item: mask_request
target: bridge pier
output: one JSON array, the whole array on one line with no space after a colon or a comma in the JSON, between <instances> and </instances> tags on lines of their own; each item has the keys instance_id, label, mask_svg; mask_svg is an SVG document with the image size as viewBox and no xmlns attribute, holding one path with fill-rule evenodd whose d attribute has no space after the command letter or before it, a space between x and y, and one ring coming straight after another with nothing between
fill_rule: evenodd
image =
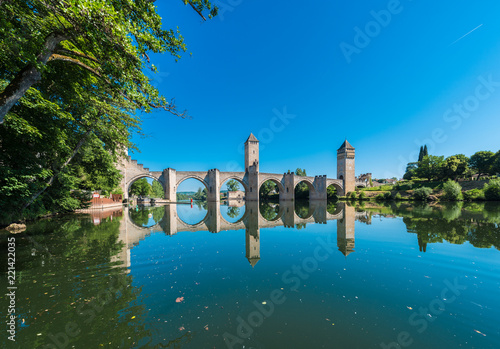
<instances>
[{"instance_id":1,"label":"bridge pier","mask_svg":"<svg viewBox=\"0 0 500 349\"><path fill-rule=\"evenodd\" d=\"M220 232L220 228L221 224L220 219L221 215L220 210L220 206L218 202L208 202L207 205L207 218L206 225L210 233L216 233Z\"/></svg>"},{"instance_id":2,"label":"bridge pier","mask_svg":"<svg viewBox=\"0 0 500 349\"><path fill-rule=\"evenodd\" d=\"M319 176L315 176L314 182L313 184L315 188L315 191L310 191L310 195L309 199L312 200L327 200L327 184L326 186L327 180L326 175L321 175Z\"/></svg>"},{"instance_id":3,"label":"bridge pier","mask_svg":"<svg viewBox=\"0 0 500 349\"><path fill-rule=\"evenodd\" d=\"M283 182L284 192L281 198L285 201L292 201L296 198L294 197L295 193L295 181L294 179L295 175L292 171L292 173L285 173L283 177Z\"/></svg>"},{"instance_id":4,"label":"bridge pier","mask_svg":"<svg viewBox=\"0 0 500 349\"><path fill-rule=\"evenodd\" d=\"M212 169L208 172L208 176L207 201L210 202L220 202L220 173L218 169Z\"/></svg>"},{"instance_id":5,"label":"bridge pier","mask_svg":"<svg viewBox=\"0 0 500 349\"><path fill-rule=\"evenodd\" d=\"M165 199L171 202L175 202L177 201L176 196L176 186L177 178L176 171L175 169L167 168L168 169L164 169L162 175L163 175L164 183L164 191Z\"/></svg>"}]
</instances>

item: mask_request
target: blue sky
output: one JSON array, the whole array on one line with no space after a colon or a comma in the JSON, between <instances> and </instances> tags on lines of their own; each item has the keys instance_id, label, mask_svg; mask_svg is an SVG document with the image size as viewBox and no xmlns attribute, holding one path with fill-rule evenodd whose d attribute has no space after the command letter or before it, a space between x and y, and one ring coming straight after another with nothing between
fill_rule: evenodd
<instances>
[{"instance_id":1,"label":"blue sky","mask_svg":"<svg viewBox=\"0 0 500 349\"><path fill-rule=\"evenodd\" d=\"M420 146L426 143L431 154L448 156L459 153L470 155L479 150L499 151L500 61L500 2L489 0L479 2L462 0L340 1L305 1L221 0L224 5L222 15L206 22L180 1L157 1L158 10L163 18L165 28L179 27L189 50L178 63L169 55L152 55L152 59L159 69L153 81L167 98L175 97L179 108L188 110L192 120L179 119L163 111L144 115L143 130L149 137L133 137L142 152L131 155L153 171L169 167L179 170L237 170L243 168L244 157L240 147L252 131L261 142L260 167L262 172L283 172L301 167L310 175L325 174L336 179L336 151L346 137L356 149L356 174L372 172L375 178L401 177L407 162L414 160Z\"/></svg>"}]
</instances>

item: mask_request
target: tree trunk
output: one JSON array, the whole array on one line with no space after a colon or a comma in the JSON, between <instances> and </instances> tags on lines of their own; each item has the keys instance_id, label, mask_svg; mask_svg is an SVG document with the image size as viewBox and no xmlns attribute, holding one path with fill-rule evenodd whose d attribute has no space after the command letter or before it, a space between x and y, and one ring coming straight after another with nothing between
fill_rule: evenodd
<instances>
[{"instance_id":1,"label":"tree trunk","mask_svg":"<svg viewBox=\"0 0 500 349\"><path fill-rule=\"evenodd\" d=\"M18 102L21 97L23 97L27 90L41 79L41 73L34 64L29 64L18 73L5 89L5 90L0 93L0 124L2 124L6 115L14 105ZM61 32L54 32L47 37L43 47L42 52L37 56L37 64L46 64L58 44L62 41L69 39L67 35Z\"/></svg>"}]
</instances>

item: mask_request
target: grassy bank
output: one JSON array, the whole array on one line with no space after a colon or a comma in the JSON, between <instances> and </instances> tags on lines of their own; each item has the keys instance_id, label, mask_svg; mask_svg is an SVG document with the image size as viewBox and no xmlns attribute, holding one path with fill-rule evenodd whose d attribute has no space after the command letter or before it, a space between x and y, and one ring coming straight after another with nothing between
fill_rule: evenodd
<instances>
[{"instance_id":1,"label":"grassy bank","mask_svg":"<svg viewBox=\"0 0 500 349\"><path fill-rule=\"evenodd\" d=\"M495 179L479 181L465 181L457 182L453 181L441 182L415 182L411 181L399 182L394 185L385 185L377 187L365 188L357 188L356 192L352 192L340 199L347 200L388 201L386 200L407 201L500 201L500 178Z\"/></svg>"}]
</instances>

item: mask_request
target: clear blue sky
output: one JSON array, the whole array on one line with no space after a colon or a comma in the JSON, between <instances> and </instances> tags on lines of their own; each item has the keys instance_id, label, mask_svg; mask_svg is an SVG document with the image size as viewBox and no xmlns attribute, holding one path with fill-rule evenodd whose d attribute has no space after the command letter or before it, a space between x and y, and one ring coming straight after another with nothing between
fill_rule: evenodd
<instances>
[{"instance_id":1,"label":"clear blue sky","mask_svg":"<svg viewBox=\"0 0 500 349\"><path fill-rule=\"evenodd\" d=\"M142 152L131 155L153 171L169 167L179 170L242 169L244 160L241 145L252 131L261 142L260 167L262 172L283 172L301 167L310 175L323 174L336 178L336 151L346 137L356 149L356 174L372 172L375 178L402 177L406 163L413 160L422 144L427 143L431 154L448 156L459 153L470 155L479 150L499 151L500 147L500 20L500 2L496 0L473 1L457 0L401 0L399 5L393 1L295 1L233 0L220 17L205 22L181 1L156 1L166 28L179 27L189 50L178 63L169 55L152 55L159 70L154 82L167 98L175 97L179 107L187 109L193 119L183 120L162 112L144 115L143 131L150 137L145 138L133 137ZM275 121L276 112L292 114L287 125ZM453 106L465 104L461 113L453 112ZM352 54L342 52L349 44ZM382 24L376 25L373 10Z\"/></svg>"}]
</instances>

